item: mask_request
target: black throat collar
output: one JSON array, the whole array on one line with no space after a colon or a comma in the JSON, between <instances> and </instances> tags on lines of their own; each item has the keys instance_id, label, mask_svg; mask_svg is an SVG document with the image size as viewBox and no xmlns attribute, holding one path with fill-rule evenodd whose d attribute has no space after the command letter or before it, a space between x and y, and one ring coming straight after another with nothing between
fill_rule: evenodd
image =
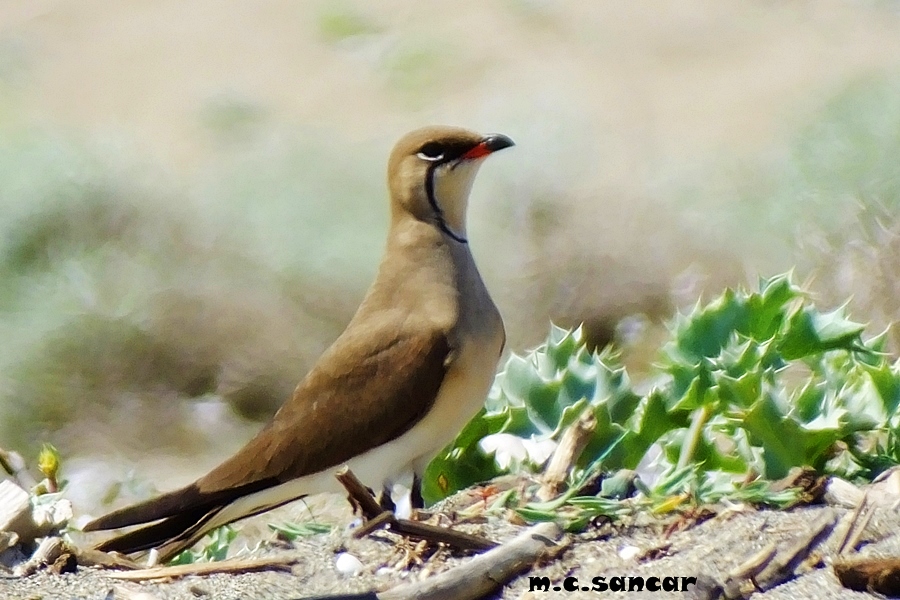
<instances>
[{"instance_id":1,"label":"black throat collar","mask_svg":"<svg viewBox=\"0 0 900 600\"><path fill-rule=\"evenodd\" d=\"M439 228L447 235L456 242L464 244L468 243L467 239L455 233L447 224L442 210L436 200L434 193L434 181L435 169L440 163L436 163L429 166L425 183L427 196L430 204L434 212Z\"/></svg>"}]
</instances>

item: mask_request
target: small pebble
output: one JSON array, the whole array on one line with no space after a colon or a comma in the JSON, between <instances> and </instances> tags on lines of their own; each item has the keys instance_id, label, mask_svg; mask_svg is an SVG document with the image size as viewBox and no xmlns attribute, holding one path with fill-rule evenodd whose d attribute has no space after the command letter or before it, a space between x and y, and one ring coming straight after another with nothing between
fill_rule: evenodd
<instances>
[{"instance_id":1,"label":"small pebble","mask_svg":"<svg viewBox=\"0 0 900 600\"><path fill-rule=\"evenodd\" d=\"M344 552L337 556L335 564L336 570L343 575L350 577L357 575L363 570L363 564L359 559L351 554Z\"/></svg>"}]
</instances>

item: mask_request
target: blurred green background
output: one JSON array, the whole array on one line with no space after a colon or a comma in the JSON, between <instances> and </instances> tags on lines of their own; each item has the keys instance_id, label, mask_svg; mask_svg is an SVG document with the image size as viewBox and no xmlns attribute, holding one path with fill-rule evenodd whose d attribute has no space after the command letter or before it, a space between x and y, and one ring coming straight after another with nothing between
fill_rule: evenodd
<instances>
[{"instance_id":1,"label":"blurred green background","mask_svg":"<svg viewBox=\"0 0 900 600\"><path fill-rule=\"evenodd\" d=\"M137 473L164 489L191 480L242 444L280 403L349 319L374 273L384 240L387 212L384 178L386 156L399 135L427 123L444 123L506 133L518 146L487 163L473 192L469 226L474 254L507 323L511 351L543 340L550 319L567 327L584 321L595 344L617 339L634 370L655 358L647 353L667 317L705 295L794 267L826 306L853 296L851 313L877 331L900 313L900 3L893 1L789 1L708 0L642 3L523 0L416 2L202 0L189 2L35 0L0 4L0 445L33 456L41 440L57 444L88 505L102 486Z\"/></svg>"}]
</instances>

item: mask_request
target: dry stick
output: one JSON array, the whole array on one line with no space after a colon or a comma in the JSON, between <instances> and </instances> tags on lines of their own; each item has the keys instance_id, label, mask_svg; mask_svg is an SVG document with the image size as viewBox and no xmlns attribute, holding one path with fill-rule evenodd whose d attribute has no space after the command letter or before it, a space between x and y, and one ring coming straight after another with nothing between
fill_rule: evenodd
<instances>
[{"instance_id":1,"label":"dry stick","mask_svg":"<svg viewBox=\"0 0 900 600\"><path fill-rule=\"evenodd\" d=\"M442 543L466 551L483 551L495 548L498 544L486 538L457 531L444 527L403 519L394 519L389 521L391 530L402 535L419 539L423 539L433 543Z\"/></svg>"},{"instance_id":2,"label":"dry stick","mask_svg":"<svg viewBox=\"0 0 900 600\"><path fill-rule=\"evenodd\" d=\"M726 598L740 598L742 594L741 589L746 581L752 581L756 587L756 578L771 562L777 554L777 544L773 542L769 544L757 553L752 556L730 572L728 574L722 587L724 594Z\"/></svg>"},{"instance_id":3,"label":"dry stick","mask_svg":"<svg viewBox=\"0 0 900 600\"><path fill-rule=\"evenodd\" d=\"M768 566L758 577L756 581L760 589L764 591L772 588L790 579L799 565L811 554L814 549L830 535L836 524L836 516L829 510L811 526L808 532L774 558Z\"/></svg>"},{"instance_id":4,"label":"dry stick","mask_svg":"<svg viewBox=\"0 0 900 600\"><path fill-rule=\"evenodd\" d=\"M537 493L538 499L545 502L555 498L559 493L568 473L579 457L589 442L591 437L597 426L597 420L592 410L588 408L572 425L567 428L554 452L542 477L543 483Z\"/></svg>"},{"instance_id":5,"label":"dry stick","mask_svg":"<svg viewBox=\"0 0 900 600\"><path fill-rule=\"evenodd\" d=\"M846 542L846 546L841 550L846 550L848 553L854 551L858 545L868 526L875 512L874 508L870 506L867 506L863 515L859 522L851 522L852 534Z\"/></svg>"},{"instance_id":6,"label":"dry stick","mask_svg":"<svg viewBox=\"0 0 900 600\"><path fill-rule=\"evenodd\" d=\"M842 554L849 548L851 549L856 545L850 546L849 543L854 532L856 523L858 522L866 505L868 492L865 492L853 511L847 516L845 520L847 524L844 532L837 549L837 554Z\"/></svg>"},{"instance_id":7,"label":"dry stick","mask_svg":"<svg viewBox=\"0 0 900 600\"><path fill-rule=\"evenodd\" d=\"M104 552L90 548L80 548L70 547L71 551L75 554L76 559L79 566L91 566L109 569L117 569L138 570L144 568L140 564L128 558L117 553Z\"/></svg>"},{"instance_id":8,"label":"dry stick","mask_svg":"<svg viewBox=\"0 0 900 600\"><path fill-rule=\"evenodd\" d=\"M352 501L359 506L363 514L369 521L356 536L361 537L380 527L389 526L392 531L405 536L426 540L435 543L443 543L464 550L487 550L498 546L495 542L479 536L472 535L442 527L405 519L397 519L392 513L382 510L367 487L363 485L348 467L344 466L336 473L336 477L347 491Z\"/></svg>"},{"instance_id":9,"label":"dry stick","mask_svg":"<svg viewBox=\"0 0 900 600\"><path fill-rule=\"evenodd\" d=\"M338 480L347 491L352 501L357 503L366 519L373 519L378 516L384 511L372 495L370 491L355 475L345 464L339 469L335 475Z\"/></svg>"},{"instance_id":10,"label":"dry stick","mask_svg":"<svg viewBox=\"0 0 900 600\"><path fill-rule=\"evenodd\" d=\"M290 565L297 562L297 557L275 557L260 559L232 559L218 562L189 564L159 567L129 571L103 573L107 577L122 580L136 581L157 579L174 578L192 575L206 575L216 573L242 573L246 572L273 569L290 570Z\"/></svg>"},{"instance_id":11,"label":"dry stick","mask_svg":"<svg viewBox=\"0 0 900 600\"><path fill-rule=\"evenodd\" d=\"M518 574L529 569L544 556L555 555L564 548L559 543L564 532L556 523L541 523L524 531L514 539L463 564L438 575L420 582L404 585L375 595L380 600L477 600L499 588Z\"/></svg>"},{"instance_id":12,"label":"dry stick","mask_svg":"<svg viewBox=\"0 0 900 600\"><path fill-rule=\"evenodd\" d=\"M396 521L395 516L390 511L385 511L377 516L369 520L353 532L353 537L358 539L362 538L375 531L391 524Z\"/></svg>"},{"instance_id":13,"label":"dry stick","mask_svg":"<svg viewBox=\"0 0 900 600\"><path fill-rule=\"evenodd\" d=\"M771 544L755 554L735 569L728 575L722 588L724 597L731 600L746 598L756 591L764 592L786 581L794 576L796 570L812 551L830 535L836 523L835 515L829 511L812 524L808 532L794 542L791 546L777 550L775 544ZM746 594L743 590L743 583L748 580L753 583L755 589Z\"/></svg>"},{"instance_id":14,"label":"dry stick","mask_svg":"<svg viewBox=\"0 0 900 600\"><path fill-rule=\"evenodd\" d=\"M66 550L66 545L62 538L53 536L43 538L37 548L29 559L25 562L18 565L14 568L14 575L21 577L31 575L41 568L51 564L59 558Z\"/></svg>"}]
</instances>

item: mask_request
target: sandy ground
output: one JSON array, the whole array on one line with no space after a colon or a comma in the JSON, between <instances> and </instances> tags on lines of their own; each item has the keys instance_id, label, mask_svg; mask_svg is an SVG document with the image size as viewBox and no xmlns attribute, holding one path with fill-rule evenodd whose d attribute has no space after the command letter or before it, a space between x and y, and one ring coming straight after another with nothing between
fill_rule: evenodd
<instances>
[{"instance_id":1,"label":"sandy ground","mask_svg":"<svg viewBox=\"0 0 900 600\"><path fill-rule=\"evenodd\" d=\"M843 516L844 511L823 507L813 507L784 512L754 511L723 514L690 529L667 536L665 530L668 523L641 517L642 524L606 526L570 538L571 545L559 559L539 567L509 583L497 598L509 599L622 597L631 599L656 598L703 598L693 594L667 593L530 592L529 576L548 576L554 586L562 585L566 577L577 577L581 586L596 577L637 576L703 577L721 581L726 574L772 541L784 546L807 531L811 523L827 510ZM465 561L466 557L441 551L407 570L392 568L407 548L389 533L353 541L345 530L296 542L292 549L265 548L256 554L294 556L298 562L290 572L267 572L187 578L167 583L118 584L130 592L145 591L162 600L192 600L196 598L290 600L316 595L381 590L434 575ZM9 598L40 598L44 600L103 599L117 584L93 569L81 569L78 573L59 576L43 573L21 580L0 579L0 593ZM875 594L851 592L841 587L830 566L841 530L840 525L820 549L825 561L813 569L803 570L801 576L754 597L774 600L876 598ZM900 550L900 520L895 512L877 512L869 530L861 555L896 555ZM463 526L468 530L501 541L512 538L521 528L494 517L484 524ZM357 576L345 577L335 570L336 554L347 551L362 560L365 568ZM623 559L619 551L630 545L643 552L663 547L667 550L647 559ZM114 598L128 597L120 588Z\"/></svg>"}]
</instances>

